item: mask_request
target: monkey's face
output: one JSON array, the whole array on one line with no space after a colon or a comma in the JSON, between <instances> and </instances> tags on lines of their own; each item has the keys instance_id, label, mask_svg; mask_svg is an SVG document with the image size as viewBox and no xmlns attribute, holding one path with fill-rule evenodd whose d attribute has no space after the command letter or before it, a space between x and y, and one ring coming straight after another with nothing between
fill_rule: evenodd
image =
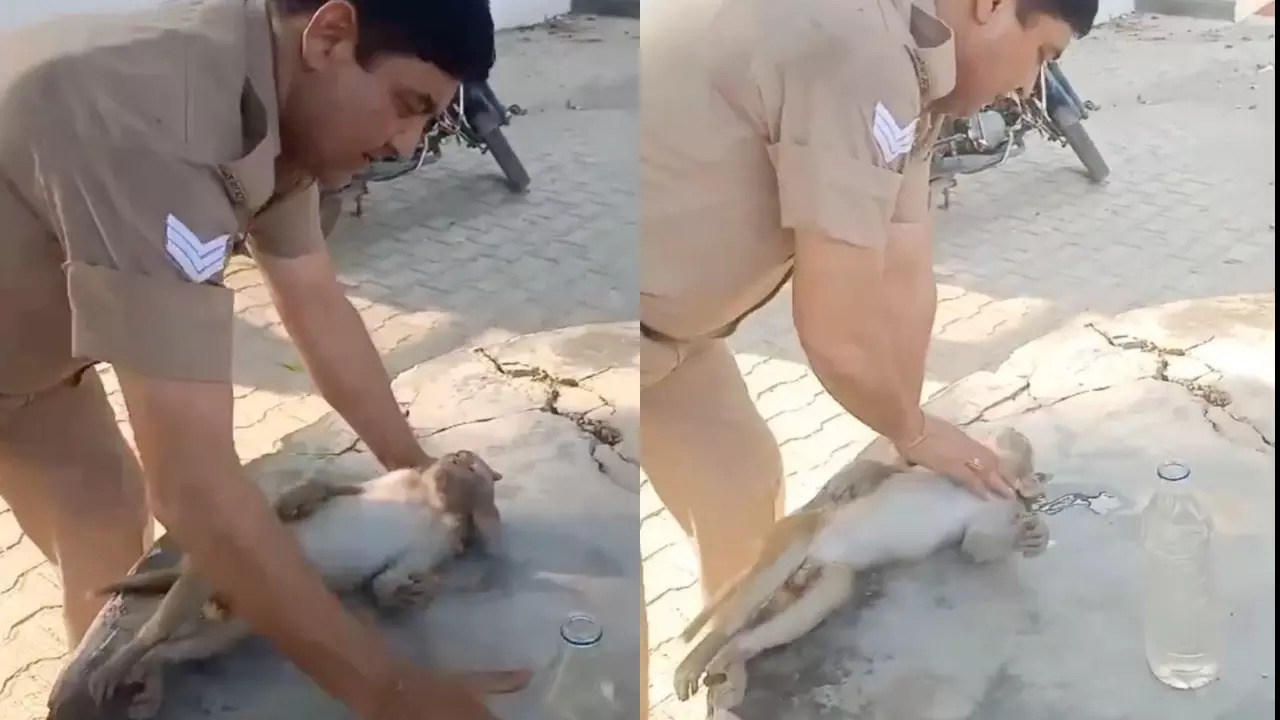
<instances>
[{"instance_id":1,"label":"monkey's face","mask_svg":"<svg viewBox=\"0 0 1280 720\"><path fill-rule=\"evenodd\" d=\"M464 450L450 453L442 457L436 467L435 491L443 511L463 522L465 545L470 546L480 542L489 553L499 553L502 544L501 531L501 518L496 506L494 485L504 477L473 452Z\"/></svg>"},{"instance_id":2,"label":"monkey's face","mask_svg":"<svg viewBox=\"0 0 1280 720\"><path fill-rule=\"evenodd\" d=\"M994 439L994 449L999 460L999 468L1002 475L1020 486L1029 482L1034 472L1034 453L1029 439L1015 429L1006 426L996 433Z\"/></svg>"}]
</instances>

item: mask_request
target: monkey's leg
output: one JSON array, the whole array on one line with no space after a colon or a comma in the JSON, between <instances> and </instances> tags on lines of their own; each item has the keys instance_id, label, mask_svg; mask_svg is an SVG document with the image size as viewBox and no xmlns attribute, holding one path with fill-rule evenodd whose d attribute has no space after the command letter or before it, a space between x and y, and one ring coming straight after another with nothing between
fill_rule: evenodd
<instances>
[{"instance_id":1,"label":"monkey's leg","mask_svg":"<svg viewBox=\"0 0 1280 720\"><path fill-rule=\"evenodd\" d=\"M681 634L686 643L691 641L702 627L710 624L710 629L690 648L675 673L675 693L682 702L692 696L703 671L730 641L804 564L809 541L822 517L819 513L797 513L780 520L771 533L762 552L763 557L717 596Z\"/></svg>"},{"instance_id":2,"label":"monkey's leg","mask_svg":"<svg viewBox=\"0 0 1280 720\"><path fill-rule=\"evenodd\" d=\"M157 646L173 635L185 623L201 614L201 610L212 594L212 587L195 572L182 574L158 605L154 613L143 625L136 636L114 653L107 657L99 667L92 672L88 683L90 695L100 705L110 698L120 684L125 683L141 659Z\"/></svg>"},{"instance_id":3,"label":"monkey's leg","mask_svg":"<svg viewBox=\"0 0 1280 720\"><path fill-rule=\"evenodd\" d=\"M715 709L730 709L743 701L746 689L746 674L733 670L765 650L790 643L810 632L853 596L855 571L847 566L822 566L819 577L791 604L760 625L741 631L724 645L709 662L702 663L696 646L678 666L675 674L677 687L683 687L688 697L696 692L699 680L705 671L707 675L724 674L725 678L716 684L712 691Z\"/></svg>"},{"instance_id":4,"label":"monkey's leg","mask_svg":"<svg viewBox=\"0 0 1280 720\"><path fill-rule=\"evenodd\" d=\"M141 686L130 700L127 712L129 720L151 720L158 716L163 706L164 694L164 665L205 659L223 654L252 633L249 626L241 620L233 618L228 620L198 620L188 625L189 629L180 636L162 642L140 659L131 674L128 682Z\"/></svg>"},{"instance_id":5,"label":"monkey's leg","mask_svg":"<svg viewBox=\"0 0 1280 720\"><path fill-rule=\"evenodd\" d=\"M180 636L167 640L153 648L141 661L148 664L173 664L210 658L223 654L253 633L250 626L242 620L234 618L216 621L202 620L193 624L191 631Z\"/></svg>"},{"instance_id":6,"label":"monkey's leg","mask_svg":"<svg viewBox=\"0 0 1280 720\"><path fill-rule=\"evenodd\" d=\"M749 660L763 651L793 642L811 631L835 611L851 599L854 593L855 573L853 569L845 566L824 566L819 577L795 602L762 624L740 633L726 650L744 661Z\"/></svg>"},{"instance_id":7,"label":"monkey's leg","mask_svg":"<svg viewBox=\"0 0 1280 720\"><path fill-rule=\"evenodd\" d=\"M363 493L363 486L333 483L315 479L310 479L293 486L283 492L273 504L277 517L283 522L295 522L311 516L329 501L337 497L357 495Z\"/></svg>"}]
</instances>

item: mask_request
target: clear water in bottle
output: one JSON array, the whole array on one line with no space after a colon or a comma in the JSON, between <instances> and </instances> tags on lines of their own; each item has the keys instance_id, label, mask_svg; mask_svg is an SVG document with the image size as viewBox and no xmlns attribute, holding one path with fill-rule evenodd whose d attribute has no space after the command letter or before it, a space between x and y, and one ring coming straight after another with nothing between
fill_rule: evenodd
<instances>
[{"instance_id":1,"label":"clear water in bottle","mask_svg":"<svg viewBox=\"0 0 1280 720\"><path fill-rule=\"evenodd\" d=\"M544 720L621 720L623 715L615 684L602 657L603 629L593 616L586 614L575 614L567 618L560 627L560 648L550 676L545 705Z\"/></svg>"},{"instance_id":2,"label":"clear water in bottle","mask_svg":"<svg viewBox=\"0 0 1280 720\"><path fill-rule=\"evenodd\" d=\"M1160 486L1142 513L1143 574L1142 579L1144 641L1146 658L1151 670L1158 679L1175 689L1195 689L1206 685L1218 678L1220 623L1214 593L1210 551L1213 529L1210 513L1196 498L1188 466L1171 461L1158 467Z\"/></svg>"}]
</instances>

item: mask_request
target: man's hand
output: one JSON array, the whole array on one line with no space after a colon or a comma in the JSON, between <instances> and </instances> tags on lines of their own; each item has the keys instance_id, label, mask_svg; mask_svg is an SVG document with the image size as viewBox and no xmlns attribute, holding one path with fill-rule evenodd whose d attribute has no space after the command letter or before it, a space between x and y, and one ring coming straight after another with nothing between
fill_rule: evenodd
<instances>
[{"instance_id":1,"label":"man's hand","mask_svg":"<svg viewBox=\"0 0 1280 720\"><path fill-rule=\"evenodd\" d=\"M484 694L504 694L516 692L526 687L532 675L526 671L475 672L449 676L413 669L405 673L396 688L388 693L387 701L370 720L420 720L428 716L434 720L497 720L490 712L479 697ZM431 709L428 714L423 709Z\"/></svg>"},{"instance_id":2,"label":"man's hand","mask_svg":"<svg viewBox=\"0 0 1280 720\"><path fill-rule=\"evenodd\" d=\"M1000 475L998 458L990 448L970 437L953 424L922 413L923 420L920 432L915 438L897 447L904 459L957 481L980 497L998 496L1008 498L1017 496L1013 481Z\"/></svg>"},{"instance_id":3,"label":"man's hand","mask_svg":"<svg viewBox=\"0 0 1280 720\"><path fill-rule=\"evenodd\" d=\"M285 328L297 346L304 362L321 395L355 431L385 468L392 469L427 465L431 459L421 447L391 391L388 374L360 316L347 299L326 249L296 258L278 258L265 253L256 253L255 258L263 272Z\"/></svg>"},{"instance_id":4,"label":"man's hand","mask_svg":"<svg viewBox=\"0 0 1280 720\"><path fill-rule=\"evenodd\" d=\"M232 440L232 394L229 385L152 379L117 365L117 371L144 469L151 508L197 568L255 630L269 638L285 655L325 690L365 717L379 702L388 677L394 677L396 663L383 638L348 613L304 556L294 536L277 520L262 492L244 477Z\"/></svg>"}]
</instances>

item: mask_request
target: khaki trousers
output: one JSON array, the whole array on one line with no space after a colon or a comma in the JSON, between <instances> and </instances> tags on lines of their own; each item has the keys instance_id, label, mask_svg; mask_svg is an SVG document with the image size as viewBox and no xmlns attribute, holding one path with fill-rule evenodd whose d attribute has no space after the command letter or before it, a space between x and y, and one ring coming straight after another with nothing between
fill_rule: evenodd
<instances>
[{"instance_id":1,"label":"khaki trousers","mask_svg":"<svg viewBox=\"0 0 1280 720\"><path fill-rule=\"evenodd\" d=\"M151 528L139 462L121 434L98 374L91 368L46 391L26 396L0 396L0 496L13 512L18 526L60 572L68 645L75 647L105 602L94 591L126 574L150 544Z\"/></svg>"},{"instance_id":2,"label":"khaki trousers","mask_svg":"<svg viewBox=\"0 0 1280 720\"><path fill-rule=\"evenodd\" d=\"M776 441L756 408L726 342L720 339L681 343L657 341L646 337L641 340L641 464L657 495L693 541L698 552L703 596L708 599L754 561L759 543L784 511L782 460ZM642 712L647 713L648 699L644 694L648 687L647 614L642 612L642 637L647 645L641 663Z\"/></svg>"}]
</instances>

